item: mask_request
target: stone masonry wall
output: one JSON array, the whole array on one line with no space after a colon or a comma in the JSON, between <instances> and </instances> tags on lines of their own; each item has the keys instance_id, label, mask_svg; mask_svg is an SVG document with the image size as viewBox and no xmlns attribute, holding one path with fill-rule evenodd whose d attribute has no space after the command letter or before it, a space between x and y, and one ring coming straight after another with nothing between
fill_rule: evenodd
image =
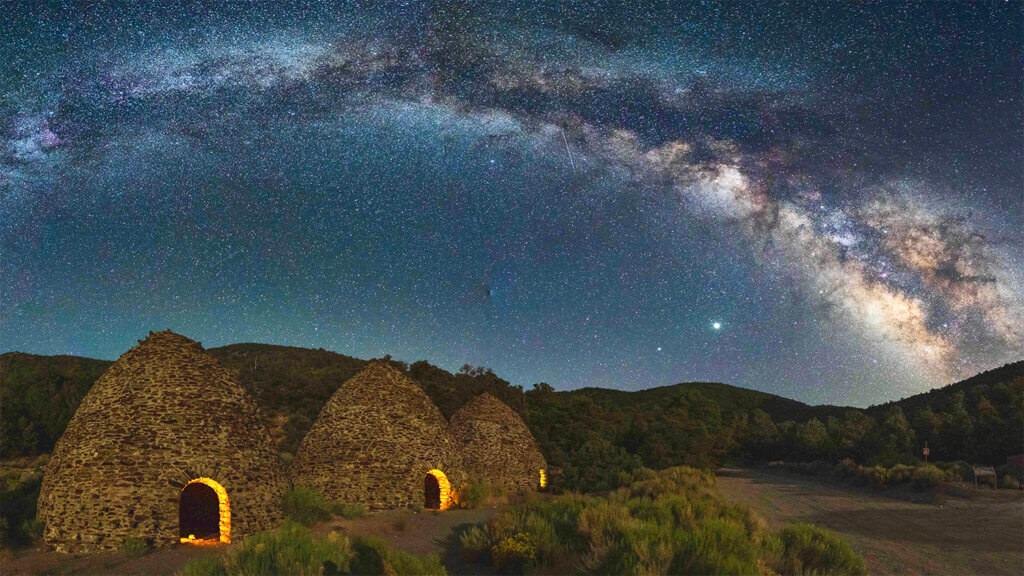
<instances>
[{"instance_id":1,"label":"stone masonry wall","mask_svg":"<svg viewBox=\"0 0 1024 576\"><path fill-rule=\"evenodd\" d=\"M455 443L449 434L442 414L417 384L401 372L383 361L372 363L342 385L327 403L298 449L292 468L293 483L317 488L327 501L365 504L372 509L424 506L424 475L435 467L445 473L454 490L465 481L461 458Z\"/></svg>"},{"instance_id":2,"label":"stone masonry wall","mask_svg":"<svg viewBox=\"0 0 1024 576\"><path fill-rule=\"evenodd\" d=\"M231 512L231 536L233 541L253 532L270 528L282 520L280 497L287 484L283 469L255 403L237 383L234 373L218 365L197 343L169 331L153 334L125 354L103 374L84 399L55 448L45 472L38 505L38 517L45 523L44 540L63 552L83 552L118 547L126 538L137 537L159 546L178 542L178 502L182 487L192 478L209 477L220 483L228 494Z\"/></svg>"},{"instance_id":3,"label":"stone masonry wall","mask_svg":"<svg viewBox=\"0 0 1024 576\"><path fill-rule=\"evenodd\" d=\"M451 433L462 448L463 460L470 478L515 490L539 488L540 470L546 468L546 462L527 426L515 411L490 394L484 393L462 408L453 415L450 424Z\"/></svg>"}]
</instances>

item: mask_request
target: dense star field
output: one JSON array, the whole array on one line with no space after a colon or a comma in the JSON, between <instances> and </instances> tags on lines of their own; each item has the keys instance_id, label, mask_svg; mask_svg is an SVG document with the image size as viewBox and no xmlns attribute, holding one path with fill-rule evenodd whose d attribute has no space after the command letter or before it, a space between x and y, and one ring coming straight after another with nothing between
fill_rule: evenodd
<instances>
[{"instance_id":1,"label":"dense star field","mask_svg":"<svg viewBox=\"0 0 1024 576\"><path fill-rule=\"evenodd\" d=\"M1024 26L1021 3L739 3L618 7L616 2L313 4L207 6L191 3L132 9L67 2L0 6L0 350L115 358L150 330L170 328L211 346L249 341L327 348L355 356L426 360L453 370L466 362L490 367L515 384L635 389L690 380L723 381L813 402L865 405L909 395L1024 356L1024 118L1021 50Z\"/></svg>"}]
</instances>

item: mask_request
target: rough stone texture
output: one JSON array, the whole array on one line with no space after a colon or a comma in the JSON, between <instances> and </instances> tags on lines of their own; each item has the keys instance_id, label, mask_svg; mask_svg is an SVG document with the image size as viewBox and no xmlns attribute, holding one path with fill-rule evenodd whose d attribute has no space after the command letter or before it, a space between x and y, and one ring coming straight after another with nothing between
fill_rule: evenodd
<instances>
[{"instance_id":1,"label":"rough stone texture","mask_svg":"<svg viewBox=\"0 0 1024 576\"><path fill-rule=\"evenodd\" d=\"M325 405L311 429L300 445L292 466L292 476L294 484L315 487L329 502L364 503L371 509L422 507L424 503L424 477L430 469L439 469L446 475L453 489L457 489L465 480L461 459L442 414L417 384L400 371L383 361L374 361L342 385Z\"/></svg>"},{"instance_id":2,"label":"rough stone texture","mask_svg":"<svg viewBox=\"0 0 1024 576\"><path fill-rule=\"evenodd\" d=\"M57 443L45 471L38 503L38 518L45 523L44 540L61 552L84 552L118 547L126 538L137 537L159 546L179 542L178 512L180 491L191 478L210 477L223 485L229 497L232 541L281 522L280 498L287 479L254 401L239 385L233 372L221 367L197 342L169 331L154 333L119 358L93 385Z\"/></svg>"},{"instance_id":3,"label":"rough stone texture","mask_svg":"<svg viewBox=\"0 0 1024 576\"><path fill-rule=\"evenodd\" d=\"M468 475L473 480L484 481L513 490L540 488L540 469L546 469L546 462L527 426L516 412L489 393L484 393L459 410L451 417L450 428L452 435L462 447L462 455Z\"/></svg>"}]
</instances>

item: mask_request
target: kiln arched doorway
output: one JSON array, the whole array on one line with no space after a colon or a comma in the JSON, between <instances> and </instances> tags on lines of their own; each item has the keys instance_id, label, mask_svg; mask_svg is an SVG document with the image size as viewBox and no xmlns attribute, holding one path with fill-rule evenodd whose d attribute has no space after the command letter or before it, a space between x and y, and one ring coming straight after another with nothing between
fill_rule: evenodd
<instances>
[{"instance_id":1,"label":"kiln arched doorway","mask_svg":"<svg viewBox=\"0 0 1024 576\"><path fill-rule=\"evenodd\" d=\"M434 510L445 510L450 506L451 500L451 489L450 484L445 474L441 471L437 469L431 469L424 477L424 508Z\"/></svg>"},{"instance_id":2,"label":"kiln arched doorway","mask_svg":"<svg viewBox=\"0 0 1024 576\"><path fill-rule=\"evenodd\" d=\"M179 530L180 542L194 544L215 544L219 542L230 543L230 507L226 490L217 482L209 478L199 478L191 481L184 486L179 498Z\"/></svg>"}]
</instances>

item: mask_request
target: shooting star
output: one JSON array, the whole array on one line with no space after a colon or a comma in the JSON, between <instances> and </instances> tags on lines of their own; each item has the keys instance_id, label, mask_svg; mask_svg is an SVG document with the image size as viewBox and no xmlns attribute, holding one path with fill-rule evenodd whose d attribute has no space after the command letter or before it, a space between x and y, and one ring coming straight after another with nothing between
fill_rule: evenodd
<instances>
[{"instance_id":1,"label":"shooting star","mask_svg":"<svg viewBox=\"0 0 1024 576\"><path fill-rule=\"evenodd\" d=\"M574 173L576 172L576 169L573 157L570 149L565 135L565 131L563 129L562 133L563 141L565 145L568 156Z\"/></svg>"}]
</instances>

